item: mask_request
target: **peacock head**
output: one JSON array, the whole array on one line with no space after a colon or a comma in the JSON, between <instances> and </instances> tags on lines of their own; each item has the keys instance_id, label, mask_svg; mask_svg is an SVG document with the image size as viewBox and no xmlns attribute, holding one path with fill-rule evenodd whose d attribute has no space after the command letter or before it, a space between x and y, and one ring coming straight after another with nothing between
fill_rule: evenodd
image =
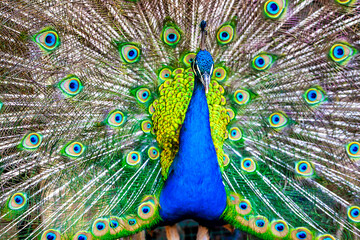
<instances>
[{"instance_id":1,"label":"peacock head","mask_svg":"<svg viewBox=\"0 0 360 240\"><path fill-rule=\"evenodd\" d=\"M200 49L201 49L197 54L194 61L193 60L192 67L193 71L195 74L195 79L197 79L201 81L205 88L205 92L207 93L209 89L210 81L213 71L214 67L214 63L213 59L211 55L208 51L205 50L205 40L207 33L206 29L205 31L206 25L206 21L203 20L200 25L201 31L201 40Z\"/></svg>"},{"instance_id":2,"label":"peacock head","mask_svg":"<svg viewBox=\"0 0 360 240\"><path fill-rule=\"evenodd\" d=\"M195 78L201 81L205 88L205 92L207 93L209 89L209 86L213 71L214 67L214 63L213 59L211 55L208 51L204 50L200 50L197 54L195 60L194 60L192 65L193 71L195 74Z\"/></svg>"}]
</instances>

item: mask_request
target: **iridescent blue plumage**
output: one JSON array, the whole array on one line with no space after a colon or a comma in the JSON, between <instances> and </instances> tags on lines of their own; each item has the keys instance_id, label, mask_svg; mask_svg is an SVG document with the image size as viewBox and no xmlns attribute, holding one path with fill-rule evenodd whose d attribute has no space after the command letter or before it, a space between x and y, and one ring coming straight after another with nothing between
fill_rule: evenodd
<instances>
[{"instance_id":1,"label":"iridescent blue plumage","mask_svg":"<svg viewBox=\"0 0 360 240\"><path fill-rule=\"evenodd\" d=\"M189 218L195 219L200 222L217 221L225 209L226 205L226 194L218 163L217 156L211 135L208 106L205 93L205 89L200 80L200 75L195 74L195 85L193 93L180 134L180 146L179 151L171 167L169 176L161 193L160 200L160 216L166 223L177 222ZM205 51L200 51L197 55L194 68L196 68L196 63L202 74L211 74L213 61L209 52Z\"/></svg>"}]
</instances>

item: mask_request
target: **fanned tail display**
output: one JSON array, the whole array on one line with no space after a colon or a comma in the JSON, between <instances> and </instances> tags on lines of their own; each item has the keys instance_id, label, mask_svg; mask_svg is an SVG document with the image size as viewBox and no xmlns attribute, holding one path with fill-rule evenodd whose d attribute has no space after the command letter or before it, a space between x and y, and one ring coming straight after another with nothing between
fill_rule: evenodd
<instances>
[{"instance_id":1,"label":"fanned tail display","mask_svg":"<svg viewBox=\"0 0 360 240\"><path fill-rule=\"evenodd\" d=\"M321 240L356 239L360 238L360 96L360 4L358 0L256 0L252 1L190 0L31 0L1 0L0 8L0 239L82 240L99 239L116 239L159 226L170 225L186 219L193 219L203 226L229 225L263 239ZM205 236L209 233L201 227Z\"/></svg>"}]
</instances>

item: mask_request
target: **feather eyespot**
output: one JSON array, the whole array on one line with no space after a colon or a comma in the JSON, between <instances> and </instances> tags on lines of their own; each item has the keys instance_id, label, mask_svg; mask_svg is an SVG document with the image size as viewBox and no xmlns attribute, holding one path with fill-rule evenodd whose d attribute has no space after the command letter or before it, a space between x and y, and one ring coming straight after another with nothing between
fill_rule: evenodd
<instances>
[{"instance_id":1,"label":"feather eyespot","mask_svg":"<svg viewBox=\"0 0 360 240\"><path fill-rule=\"evenodd\" d=\"M245 105L249 103L251 98L249 92L245 90L237 90L234 94L234 98L235 102L239 105Z\"/></svg>"},{"instance_id":2,"label":"feather eyespot","mask_svg":"<svg viewBox=\"0 0 360 240\"><path fill-rule=\"evenodd\" d=\"M34 150L38 149L42 142L43 136L37 133L29 133L23 138L21 144L21 148L25 150Z\"/></svg>"},{"instance_id":3,"label":"feather eyespot","mask_svg":"<svg viewBox=\"0 0 360 240\"><path fill-rule=\"evenodd\" d=\"M350 208L349 206L347 213L348 217L352 222L359 223L360 221L360 207L356 206L351 206Z\"/></svg>"},{"instance_id":4,"label":"feather eyespot","mask_svg":"<svg viewBox=\"0 0 360 240\"><path fill-rule=\"evenodd\" d=\"M223 166L225 167L229 165L230 161L230 159L228 155L226 154L224 154L223 157Z\"/></svg>"},{"instance_id":5,"label":"feather eyespot","mask_svg":"<svg viewBox=\"0 0 360 240\"><path fill-rule=\"evenodd\" d=\"M320 236L316 239L319 240L336 240L334 236L333 238L333 236L329 234L325 234Z\"/></svg>"},{"instance_id":6,"label":"feather eyespot","mask_svg":"<svg viewBox=\"0 0 360 240\"><path fill-rule=\"evenodd\" d=\"M150 133L152 129L152 125L151 121L147 120L143 121L142 120L141 127L142 131L145 133Z\"/></svg>"},{"instance_id":7,"label":"feather eyespot","mask_svg":"<svg viewBox=\"0 0 360 240\"><path fill-rule=\"evenodd\" d=\"M240 203L240 198L243 198L241 197L240 196L240 195L234 192L232 192L229 197L232 204L237 205Z\"/></svg>"},{"instance_id":8,"label":"feather eyespot","mask_svg":"<svg viewBox=\"0 0 360 240\"><path fill-rule=\"evenodd\" d=\"M266 232L267 231L268 221L265 217L261 216L259 216L251 218L249 222L249 226L256 232L262 234Z\"/></svg>"},{"instance_id":9,"label":"feather eyespot","mask_svg":"<svg viewBox=\"0 0 360 240\"><path fill-rule=\"evenodd\" d=\"M128 224L131 226L134 226L137 222L135 218L132 218L128 220Z\"/></svg>"},{"instance_id":10,"label":"feather eyespot","mask_svg":"<svg viewBox=\"0 0 360 240\"><path fill-rule=\"evenodd\" d=\"M292 229L291 235L291 239L296 240L309 240L313 239L313 235L311 233L308 229L303 227L300 227L293 230Z\"/></svg>"},{"instance_id":11,"label":"feather eyespot","mask_svg":"<svg viewBox=\"0 0 360 240\"><path fill-rule=\"evenodd\" d=\"M277 19L281 17L286 10L287 5L287 1L285 0L269 0L265 3L264 8L264 12L266 17L273 19Z\"/></svg>"},{"instance_id":12,"label":"feather eyespot","mask_svg":"<svg viewBox=\"0 0 360 240\"><path fill-rule=\"evenodd\" d=\"M160 152L158 148L154 147L150 147L148 150L148 155L151 160L157 160L159 158L160 154Z\"/></svg>"},{"instance_id":13,"label":"feather eyespot","mask_svg":"<svg viewBox=\"0 0 360 240\"><path fill-rule=\"evenodd\" d=\"M256 169L256 165L255 161L251 158L245 158L241 160L241 169L247 172L254 172Z\"/></svg>"},{"instance_id":14,"label":"feather eyespot","mask_svg":"<svg viewBox=\"0 0 360 240\"><path fill-rule=\"evenodd\" d=\"M114 220L111 220L109 225L111 229L112 228L117 228L119 225L118 221Z\"/></svg>"},{"instance_id":15,"label":"feather eyespot","mask_svg":"<svg viewBox=\"0 0 360 240\"><path fill-rule=\"evenodd\" d=\"M109 223L108 219L105 219L101 218L96 220L95 220L92 226L92 232L94 236L99 237L106 235L109 231Z\"/></svg>"},{"instance_id":16,"label":"feather eyespot","mask_svg":"<svg viewBox=\"0 0 360 240\"><path fill-rule=\"evenodd\" d=\"M141 161L141 157L140 153L135 151L132 151L128 153L126 159L126 163L131 166L134 166L140 163Z\"/></svg>"},{"instance_id":17,"label":"feather eyespot","mask_svg":"<svg viewBox=\"0 0 360 240\"><path fill-rule=\"evenodd\" d=\"M148 109L149 114L152 115L155 113L155 105L157 104L151 104Z\"/></svg>"},{"instance_id":18,"label":"feather eyespot","mask_svg":"<svg viewBox=\"0 0 360 240\"><path fill-rule=\"evenodd\" d=\"M191 65L194 61L196 56L196 53L194 53L190 52L190 53L185 54L182 61L185 65L187 67L191 67Z\"/></svg>"},{"instance_id":19,"label":"feather eyespot","mask_svg":"<svg viewBox=\"0 0 360 240\"><path fill-rule=\"evenodd\" d=\"M82 91L83 87L82 82L75 76L70 76L60 81L59 86L64 95L68 97L72 97L78 94Z\"/></svg>"},{"instance_id":20,"label":"feather eyespot","mask_svg":"<svg viewBox=\"0 0 360 240\"><path fill-rule=\"evenodd\" d=\"M9 204L9 208L12 210L20 210L26 206L27 204L27 195L23 193L19 192L14 194L10 197Z\"/></svg>"},{"instance_id":21,"label":"feather eyespot","mask_svg":"<svg viewBox=\"0 0 360 240\"><path fill-rule=\"evenodd\" d=\"M77 238L77 240L87 240L87 236L83 234L80 234Z\"/></svg>"},{"instance_id":22,"label":"feather eyespot","mask_svg":"<svg viewBox=\"0 0 360 240\"><path fill-rule=\"evenodd\" d=\"M357 50L353 48L346 44L342 43L335 43L331 48L329 54L330 58L335 62L341 65L347 65L347 63L351 60L352 56L356 54Z\"/></svg>"},{"instance_id":23,"label":"feather eyespot","mask_svg":"<svg viewBox=\"0 0 360 240\"><path fill-rule=\"evenodd\" d=\"M152 202L148 201L143 203L138 207L138 217L143 220L148 220L155 216L156 211L156 207L155 206Z\"/></svg>"},{"instance_id":24,"label":"feather eyespot","mask_svg":"<svg viewBox=\"0 0 360 240\"><path fill-rule=\"evenodd\" d=\"M151 91L150 93L149 89L145 88L139 88L141 89L137 90L136 95L137 100L141 102L141 103L145 103L149 101L151 96Z\"/></svg>"},{"instance_id":25,"label":"feather eyespot","mask_svg":"<svg viewBox=\"0 0 360 240\"><path fill-rule=\"evenodd\" d=\"M237 127L232 127L229 132L229 139L233 141L237 141L241 139L242 138L242 134L241 130Z\"/></svg>"},{"instance_id":26,"label":"feather eyespot","mask_svg":"<svg viewBox=\"0 0 360 240\"><path fill-rule=\"evenodd\" d=\"M352 142L348 144L347 143L346 150L346 151L349 157L353 159L357 159L360 158L360 143L358 142Z\"/></svg>"},{"instance_id":27,"label":"feather eyespot","mask_svg":"<svg viewBox=\"0 0 360 240\"><path fill-rule=\"evenodd\" d=\"M325 100L325 95L323 91L322 90L315 87L312 87L305 91L305 92L303 95L304 98L307 103L312 106L316 106L318 105Z\"/></svg>"},{"instance_id":28,"label":"feather eyespot","mask_svg":"<svg viewBox=\"0 0 360 240\"><path fill-rule=\"evenodd\" d=\"M109 226L110 234L113 235L117 234L118 233L123 230L124 224L124 219L115 216L111 216L108 220L109 222Z\"/></svg>"},{"instance_id":29,"label":"feather eyespot","mask_svg":"<svg viewBox=\"0 0 360 240\"><path fill-rule=\"evenodd\" d=\"M173 70L167 67L164 68L162 68L159 72L158 77L161 82L165 81L171 78L172 71Z\"/></svg>"},{"instance_id":30,"label":"feather eyespot","mask_svg":"<svg viewBox=\"0 0 360 240\"><path fill-rule=\"evenodd\" d=\"M272 235L276 237L282 238L288 235L289 231L289 228L286 222L282 220L276 220L271 223L271 227L270 227Z\"/></svg>"},{"instance_id":31,"label":"feather eyespot","mask_svg":"<svg viewBox=\"0 0 360 240\"><path fill-rule=\"evenodd\" d=\"M42 233L41 240L59 240L61 239L61 235L59 231L53 229L50 229L46 230L43 234Z\"/></svg>"},{"instance_id":32,"label":"feather eyespot","mask_svg":"<svg viewBox=\"0 0 360 240\"><path fill-rule=\"evenodd\" d=\"M226 112L230 119L231 120L233 120L235 117L235 113L232 109L228 108L230 109L226 109Z\"/></svg>"},{"instance_id":33,"label":"feather eyespot","mask_svg":"<svg viewBox=\"0 0 360 240\"><path fill-rule=\"evenodd\" d=\"M218 67L214 69L213 76L214 77L216 81L221 82L225 81L227 77L227 72L225 68L221 67Z\"/></svg>"},{"instance_id":34,"label":"feather eyespot","mask_svg":"<svg viewBox=\"0 0 360 240\"><path fill-rule=\"evenodd\" d=\"M111 111L108 115L106 122L106 124L112 127L119 127L123 125L125 123L126 119L124 115L121 111L117 110Z\"/></svg>"},{"instance_id":35,"label":"feather eyespot","mask_svg":"<svg viewBox=\"0 0 360 240\"><path fill-rule=\"evenodd\" d=\"M163 36L162 41L163 39L164 43L170 46L176 46L179 42L181 38L181 36L178 30L173 27L166 27L163 31Z\"/></svg>"},{"instance_id":36,"label":"feather eyespot","mask_svg":"<svg viewBox=\"0 0 360 240\"><path fill-rule=\"evenodd\" d=\"M242 199L236 207L236 211L241 215L247 215L251 212L252 208L250 202L247 200L246 199Z\"/></svg>"},{"instance_id":37,"label":"feather eyespot","mask_svg":"<svg viewBox=\"0 0 360 240\"><path fill-rule=\"evenodd\" d=\"M288 122L287 116L286 116L283 114L278 112L276 113L271 114L268 120L270 124L270 126L276 129L280 129L286 126Z\"/></svg>"},{"instance_id":38,"label":"feather eyespot","mask_svg":"<svg viewBox=\"0 0 360 240\"><path fill-rule=\"evenodd\" d=\"M81 156L84 153L85 149L85 148L82 143L78 142L69 142L64 148L64 152L63 150L64 155L70 158L77 158Z\"/></svg>"},{"instance_id":39,"label":"feather eyespot","mask_svg":"<svg viewBox=\"0 0 360 240\"><path fill-rule=\"evenodd\" d=\"M254 57L251 64L252 68L258 71L264 71L270 68L273 63L274 59L272 55L266 54L261 54Z\"/></svg>"},{"instance_id":40,"label":"feather eyespot","mask_svg":"<svg viewBox=\"0 0 360 240\"><path fill-rule=\"evenodd\" d=\"M75 240L91 240L92 238L91 233L87 231L79 231L79 233L78 231L72 239Z\"/></svg>"},{"instance_id":41,"label":"feather eyespot","mask_svg":"<svg viewBox=\"0 0 360 240\"><path fill-rule=\"evenodd\" d=\"M234 36L234 28L230 25L223 25L217 32L217 40L219 44L224 45L229 43L233 40Z\"/></svg>"},{"instance_id":42,"label":"feather eyespot","mask_svg":"<svg viewBox=\"0 0 360 240\"><path fill-rule=\"evenodd\" d=\"M128 44L126 45L122 45L120 50L122 59L125 63L135 63L139 61L140 59L141 52L139 48L134 45Z\"/></svg>"},{"instance_id":43,"label":"feather eyespot","mask_svg":"<svg viewBox=\"0 0 360 240\"><path fill-rule=\"evenodd\" d=\"M295 172L299 175L307 177L312 176L314 174L314 170L309 162L305 161L300 161L295 164Z\"/></svg>"},{"instance_id":44,"label":"feather eyespot","mask_svg":"<svg viewBox=\"0 0 360 240\"><path fill-rule=\"evenodd\" d=\"M52 30L46 30L39 33L35 36L35 40L36 42L40 47L42 49L46 51L52 51L56 49L60 44L60 40L58 35L56 31Z\"/></svg>"}]
</instances>

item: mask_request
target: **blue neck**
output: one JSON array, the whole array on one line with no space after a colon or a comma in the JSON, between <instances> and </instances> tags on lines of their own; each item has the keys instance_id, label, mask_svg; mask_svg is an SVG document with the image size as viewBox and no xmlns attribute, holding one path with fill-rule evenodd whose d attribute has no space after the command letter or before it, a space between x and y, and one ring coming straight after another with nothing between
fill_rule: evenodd
<instances>
[{"instance_id":1,"label":"blue neck","mask_svg":"<svg viewBox=\"0 0 360 240\"><path fill-rule=\"evenodd\" d=\"M218 220L226 206L226 194L223 183L215 149L212 139L209 118L209 111L204 88L199 80L195 79L195 84L193 94L189 104L185 119L180 132L180 142L179 151L172 164L169 176L161 193L160 200L160 214L164 221L174 222L189 218L200 221L207 221Z\"/></svg>"}]
</instances>

